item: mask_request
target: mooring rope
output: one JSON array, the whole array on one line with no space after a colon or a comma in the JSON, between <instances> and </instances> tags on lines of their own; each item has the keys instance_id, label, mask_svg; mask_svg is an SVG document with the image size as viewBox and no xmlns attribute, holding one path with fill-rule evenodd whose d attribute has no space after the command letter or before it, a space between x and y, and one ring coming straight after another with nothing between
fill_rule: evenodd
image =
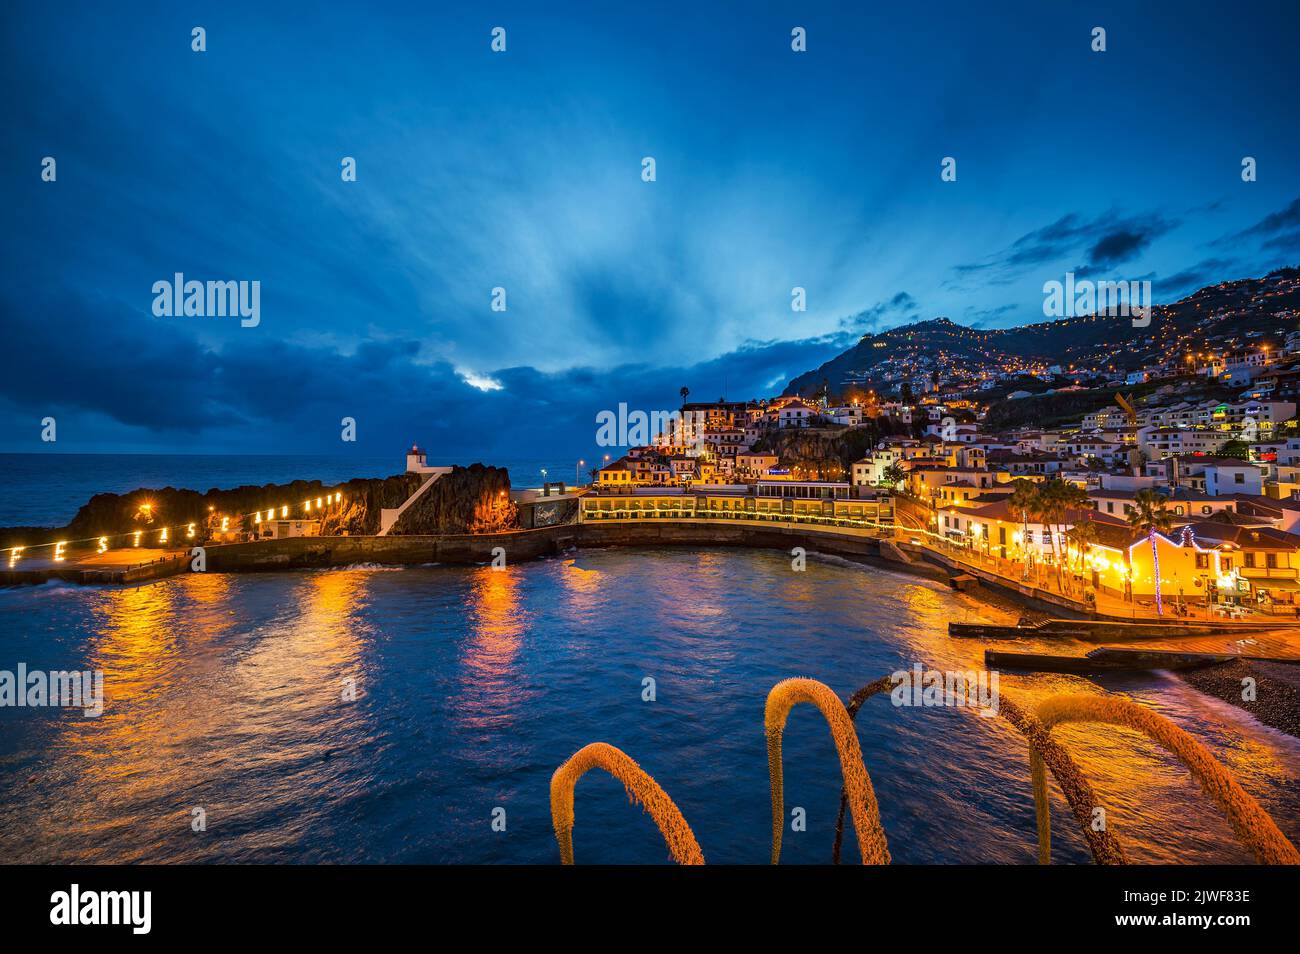
<instances>
[{"instance_id":1,"label":"mooring rope","mask_svg":"<svg viewBox=\"0 0 1300 954\"><path fill-rule=\"evenodd\" d=\"M602 769L620 781L631 801L642 806L651 817L663 836L673 859L679 864L704 865L703 854L688 824L676 805L657 782L632 759L616 747L599 742L587 745L572 756L556 770L551 780L550 795L553 824L563 864L573 865L574 790L579 779L592 768Z\"/></svg>"},{"instance_id":2,"label":"mooring rope","mask_svg":"<svg viewBox=\"0 0 1300 954\"><path fill-rule=\"evenodd\" d=\"M1047 698L1032 713L1004 695L997 709L1028 741L1038 837L1038 861L1050 864L1050 809L1046 769L1050 769L1098 864L1127 864L1122 846L1106 827L1092 824L1098 797L1067 751L1050 735L1053 727L1066 722L1098 722L1138 730L1175 755L1226 814L1238 838L1262 864L1300 864L1300 854L1265 811L1202 744L1167 719L1120 696L1071 693ZM893 686L893 677L883 677L852 693L847 708L827 685L807 677L781 681L768 693L764 717L772 801L772 864L779 863L784 825L783 731L791 709L802 702L816 706L828 723L840 760L843 781L832 856L833 863L839 864L846 807L851 815L864 864L889 864L890 856L875 794L856 733L855 717L867 699ZM551 783L552 818L563 864L573 864L574 789L579 778L592 768L601 768L622 782L630 800L643 806L658 826L673 859L680 864L704 864L703 854L687 822L666 792L626 754L608 743L592 743L577 752L555 771Z\"/></svg>"}]
</instances>

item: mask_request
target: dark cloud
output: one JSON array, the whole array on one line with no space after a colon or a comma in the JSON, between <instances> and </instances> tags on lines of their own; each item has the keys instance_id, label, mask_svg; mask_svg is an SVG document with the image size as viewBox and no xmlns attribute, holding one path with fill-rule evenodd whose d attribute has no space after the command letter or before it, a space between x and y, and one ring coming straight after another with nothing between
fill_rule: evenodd
<instances>
[{"instance_id":1,"label":"dark cloud","mask_svg":"<svg viewBox=\"0 0 1300 954\"><path fill-rule=\"evenodd\" d=\"M1300 230L1298 230L1273 236L1262 244L1262 248L1287 253L1294 253L1300 251Z\"/></svg>"},{"instance_id":2,"label":"dark cloud","mask_svg":"<svg viewBox=\"0 0 1300 954\"><path fill-rule=\"evenodd\" d=\"M1089 254L1090 264L1095 267L1106 268L1130 260L1151 243L1153 232L1139 232L1128 229L1121 229L1105 236L1092 247Z\"/></svg>"},{"instance_id":3,"label":"dark cloud","mask_svg":"<svg viewBox=\"0 0 1300 954\"><path fill-rule=\"evenodd\" d=\"M1272 235L1283 230L1300 227L1300 198L1296 198L1286 207L1265 217L1254 225L1237 233L1231 238L1260 238Z\"/></svg>"},{"instance_id":4,"label":"dark cloud","mask_svg":"<svg viewBox=\"0 0 1300 954\"><path fill-rule=\"evenodd\" d=\"M1157 238L1173 229L1178 223L1155 213L1125 217L1109 213L1090 219L1073 212L1062 216L1051 223L1021 236L1005 249L978 262L956 265L954 271L961 275L983 274L992 284L1007 283L1033 266L1056 261L1086 248L1090 268L1103 269L1132 260L1148 247Z\"/></svg>"},{"instance_id":5,"label":"dark cloud","mask_svg":"<svg viewBox=\"0 0 1300 954\"><path fill-rule=\"evenodd\" d=\"M1223 279L1227 270L1234 266L1234 261L1222 258L1209 258L1170 276L1158 278L1158 285L1163 298L1170 301L1169 294L1181 291L1193 291Z\"/></svg>"},{"instance_id":6,"label":"dark cloud","mask_svg":"<svg viewBox=\"0 0 1300 954\"><path fill-rule=\"evenodd\" d=\"M544 433L548 449L584 455L593 451L596 413L626 403L630 409L670 410L679 405L682 385L701 399L762 397L780 389L784 381L831 358L844 346L838 335L792 341L751 341L718 358L671 367L626 364L606 369L583 366L551 374L526 366L472 371L501 385L499 390L481 390L467 382L465 373L444 361L424 362L419 342L404 338L366 341L350 354L326 344L305 345L271 339L262 328L244 329L231 325L220 346L208 346L190 337L194 324L222 319L158 319L113 302L63 296L19 305L10 297L0 298L0 318L10 333L0 357L0 401L12 408L0 438L16 449L38 438L35 423L48 414L59 419L60 438L71 445L138 441L193 452L232 445L248 452L338 452L341 417L350 416L358 421L358 442L365 453L386 454L415 439L437 448L438 456L513 457L538 447L538 435Z\"/></svg>"},{"instance_id":7,"label":"dark cloud","mask_svg":"<svg viewBox=\"0 0 1300 954\"><path fill-rule=\"evenodd\" d=\"M984 328L998 326L999 320L1020 310L1023 306L1013 303L1008 303L993 308L983 309L967 308L965 314L965 323L972 328Z\"/></svg>"},{"instance_id":8,"label":"dark cloud","mask_svg":"<svg viewBox=\"0 0 1300 954\"><path fill-rule=\"evenodd\" d=\"M886 320L892 318L897 319L889 323L890 326L914 319L918 310L918 304L913 296L905 291L901 291L886 301L880 302L851 316L840 319L839 328L844 332L859 335L873 332L879 329Z\"/></svg>"}]
</instances>

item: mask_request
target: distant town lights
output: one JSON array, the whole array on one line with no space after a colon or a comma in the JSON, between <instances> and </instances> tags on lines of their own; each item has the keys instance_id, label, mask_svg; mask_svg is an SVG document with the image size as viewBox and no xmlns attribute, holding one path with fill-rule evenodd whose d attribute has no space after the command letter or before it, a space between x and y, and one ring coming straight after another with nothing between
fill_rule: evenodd
<instances>
[{"instance_id":1,"label":"distant town lights","mask_svg":"<svg viewBox=\"0 0 1300 954\"><path fill-rule=\"evenodd\" d=\"M67 544L67 541L60 541L55 544L55 547L53 559L57 562L61 562L65 560L65 552Z\"/></svg>"},{"instance_id":2,"label":"distant town lights","mask_svg":"<svg viewBox=\"0 0 1300 954\"><path fill-rule=\"evenodd\" d=\"M98 548L97 552L102 553L108 549L108 538L102 535L98 540Z\"/></svg>"},{"instance_id":3,"label":"distant town lights","mask_svg":"<svg viewBox=\"0 0 1300 954\"><path fill-rule=\"evenodd\" d=\"M11 552L9 566L12 568L20 558L21 554L25 548L21 546L16 546L11 548Z\"/></svg>"},{"instance_id":4,"label":"distant town lights","mask_svg":"<svg viewBox=\"0 0 1300 954\"><path fill-rule=\"evenodd\" d=\"M133 547L139 547L143 531L136 530L133 534Z\"/></svg>"}]
</instances>

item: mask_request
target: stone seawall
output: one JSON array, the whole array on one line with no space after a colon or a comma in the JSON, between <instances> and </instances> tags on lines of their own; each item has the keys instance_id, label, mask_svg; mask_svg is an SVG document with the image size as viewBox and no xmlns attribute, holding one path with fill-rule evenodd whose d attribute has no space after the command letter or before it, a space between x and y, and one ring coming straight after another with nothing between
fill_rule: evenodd
<instances>
[{"instance_id":1,"label":"stone seawall","mask_svg":"<svg viewBox=\"0 0 1300 954\"><path fill-rule=\"evenodd\" d=\"M877 538L863 531L779 523L763 524L683 520L646 523L618 522L574 524L483 535L412 535L385 537L307 537L210 547L206 554L210 572L249 572L373 563L396 565L443 564L484 564L492 561L494 547L504 548L507 563L527 562L582 547L754 547L789 552L795 547L906 571L946 582L949 574L943 569L917 560L905 565L882 555Z\"/></svg>"},{"instance_id":2,"label":"stone seawall","mask_svg":"<svg viewBox=\"0 0 1300 954\"><path fill-rule=\"evenodd\" d=\"M588 522L580 525L579 545L585 547L637 547L676 546L695 547L728 546L774 549L788 553L795 547L907 573L946 583L952 574L947 570L919 559L901 560L882 547L882 540L866 530L787 523L723 522L715 520L688 520L636 522Z\"/></svg>"},{"instance_id":3,"label":"stone seawall","mask_svg":"<svg viewBox=\"0 0 1300 954\"><path fill-rule=\"evenodd\" d=\"M215 572L250 572L374 563L395 565L446 564L483 564L492 561L494 547L504 547L508 563L526 561L557 554L575 545L576 526L562 526L533 530L514 531L496 534L466 535L339 536L303 537L209 547L207 551L207 570Z\"/></svg>"}]
</instances>

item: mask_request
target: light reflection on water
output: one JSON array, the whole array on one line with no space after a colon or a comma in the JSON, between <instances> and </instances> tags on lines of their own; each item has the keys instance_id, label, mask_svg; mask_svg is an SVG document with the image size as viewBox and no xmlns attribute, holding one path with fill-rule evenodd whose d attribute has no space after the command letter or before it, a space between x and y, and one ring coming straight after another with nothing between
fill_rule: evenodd
<instances>
[{"instance_id":1,"label":"light reflection on water","mask_svg":"<svg viewBox=\"0 0 1300 954\"><path fill-rule=\"evenodd\" d=\"M353 569L249 576L191 575L128 590L51 586L0 592L0 668L103 668L107 700L102 718L32 710L0 710L0 847L12 861L328 861L555 862L547 799L550 773L587 741L604 740L622 747L659 780L682 808L710 861L762 863L767 858L769 810L762 714L766 691L782 677L807 674L841 693L917 661L941 670L978 667L984 644L946 638L948 620L994 619L993 611L940 587L880 571L815 558L798 574L783 554L726 550L604 551L510 568ZM876 697L859 714L859 731L894 856L900 862L1033 862L1034 830L1025 745L1009 724L965 711L896 708ZM1133 731L1067 725L1057 730L1093 783L1132 859L1142 861L1248 861L1223 820L1177 763ZM1157 674L1106 680L1105 687L1157 708L1208 745L1295 840L1300 809L1296 780L1300 744L1170 677ZM787 834L783 858L790 862L826 862L838 803L839 769L825 724L810 707L799 707L787 727L787 805L806 808L808 831ZM592 773L578 787L575 845L578 861L662 862L666 855L656 832L610 779ZM1067 675L1003 676L1002 690L1033 701L1059 691L1102 691L1095 683ZM1075 862L1089 857L1060 799L1054 805L1055 858ZM507 832L491 831L491 812L507 809ZM206 811L208 831L191 831L192 809ZM641 701L644 677L656 679L657 701ZM351 679L358 698L343 701Z\"/></svg>"}]
</instances>

